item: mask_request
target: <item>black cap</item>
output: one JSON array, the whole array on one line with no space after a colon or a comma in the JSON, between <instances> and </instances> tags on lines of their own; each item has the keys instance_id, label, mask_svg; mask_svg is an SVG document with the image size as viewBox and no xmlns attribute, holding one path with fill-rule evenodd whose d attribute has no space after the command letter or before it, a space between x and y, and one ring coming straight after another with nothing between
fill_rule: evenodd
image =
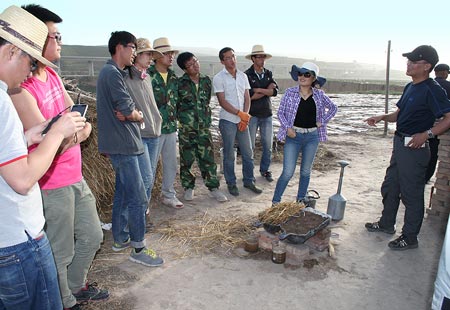
<instances>
[{"instance_id":1,"label":"black cap","mask_svg":"<svg viewBox=\"0 0 450 310\"><path fill-rule=\"evenodd\" d=\"M449 65L445 64L440 64L438 65L434 68L434 70L435 72L440 71L447 71L445 72L450 73L450 69Z\"/></svg>"},{"instance_id":2,"label":"black cap","mask_svg":"<svg viewBox=\"0 0 450 310\"><path fill-rule=\"evenodd\" d=\"M433 68L437 64L439 60L439 58L437 52L432 46L426 45L421 45L413 50L412 52L402 54L403 56L408 58L411 61L417 61L424 60L431 64Z\"/></svg>"}]
</instances>

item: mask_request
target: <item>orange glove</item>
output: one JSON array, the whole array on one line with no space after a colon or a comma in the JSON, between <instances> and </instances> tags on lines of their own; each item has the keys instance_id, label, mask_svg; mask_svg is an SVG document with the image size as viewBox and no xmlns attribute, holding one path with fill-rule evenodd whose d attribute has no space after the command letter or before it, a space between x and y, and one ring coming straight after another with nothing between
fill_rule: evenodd
<instances>
[{"instance_id":1,"label":"orange glove","mask_svg":"<svg viewBox=\"0 0 450 310\"><path fill-rule=\"evenodd\" d=\"M241 120L242 121L246 122L248 124L249 121L251 117L251 115L245 112L238 110L237 116L239 116Z\"/></svg>"},{"instance_id":2,"label":"orange glove","mask_svg":"<svg viewBox=\"0 0 450 310\"><path fill-rule=\"evenodd\" d=\"M241 131L245 131L247 129L248 123L246 122L242 121L236 126L238 126L238 130Z\"/></svg>"}]
</instances>

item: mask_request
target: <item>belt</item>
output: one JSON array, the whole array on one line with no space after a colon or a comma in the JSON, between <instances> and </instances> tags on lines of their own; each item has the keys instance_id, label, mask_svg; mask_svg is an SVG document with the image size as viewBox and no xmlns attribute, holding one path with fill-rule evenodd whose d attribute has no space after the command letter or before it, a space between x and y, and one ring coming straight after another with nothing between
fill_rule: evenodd
<instances>
[{"instance_id":1,"label":"belt","mask_svg":"<svg viewBox=\"0 0 450 310\"><path fill-rule=\"evenodd\" d=\"M44 231L43 230L33 239L36 241L38 241L42 239L45 235Z\"/></svg>"},{"instance_id":2,"label":"belt","mask_svg":"<svg viewBox=\"0 0 450 310\"><path fill-rule=\"evenodd\" d=\"M395 131L395 135L401 138L410 137L411 137L411 135L405 134L398 131Z\"/></svg>"},{"instance_id":3,"label":"belt","mask_svg":"<svg viewBox=\"0 0 450 310\"><path fill-rule=\"evenodd\" d=\"M293 128L296 132L303 133L308 133L313 132L317 130L317 127L308 128L304 128L293 126Z\"/></svg>"}]
</instances>

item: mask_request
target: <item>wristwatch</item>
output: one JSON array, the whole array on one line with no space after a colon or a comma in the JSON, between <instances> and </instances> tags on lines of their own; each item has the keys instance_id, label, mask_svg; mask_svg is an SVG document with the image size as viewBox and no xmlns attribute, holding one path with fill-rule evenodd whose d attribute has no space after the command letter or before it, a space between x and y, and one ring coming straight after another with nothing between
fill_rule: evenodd
<instances>
[{"instance_id":1,"label":"wristwatch","mask_svg":"<svg viewBox=\"0 0 450 310\"><path fill-rule=\"evenodd\" d=\"M431 130L430 128L427 132L429 140L430 139L431 139L435 137L435 136Z\"/></svg>"}]
</instances>

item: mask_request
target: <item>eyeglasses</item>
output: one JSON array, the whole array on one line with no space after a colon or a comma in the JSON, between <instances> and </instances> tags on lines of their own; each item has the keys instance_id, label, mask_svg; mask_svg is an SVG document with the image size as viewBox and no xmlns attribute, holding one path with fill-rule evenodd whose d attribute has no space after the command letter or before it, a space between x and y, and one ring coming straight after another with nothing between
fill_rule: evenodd
<instances>
[{"instance_id":1,"label":"eyeglasses","mask_svg":"<svg viewBox=\"0 0 450 310\"><path fill-rule=\"evenodd\" d=\"M407 62L407 63L415 65L418 64L426 64L429 62L423 61L412 61L408 59Z\"/></svg>"},{"instance_id":2,"label":"eyeglasses","mask_svg":"<svg viewBox=\"0 0 450 310\"><path fill-rule=\"evenodd\" d=\"M253 56L254 58L259 59L264 59L268 56L264 55L259 55L257 56Z\"/></svg>"},{"instance_id":3,"label":"eyeglasses","mask_svg":"<svg viewBox=\"0 0 450 310\"><path fill-rule=\"evenodd\" d=\"M137 46L128 44L123 46L130 48L131 48L131 49L134 53L136 51L136 47Z\"/></svg>"},{"instance_id":4,"label":"eyeglasses","mask_svg":"<svg viewBox=\"0 0 450 310\"><path fill-rule=\"evenodd\" d=\"M165 56L167 56L171 57L175 55L175 52L173 51L169 51L161 53Z\"/></svg>"},{"instance_id":5,"label":"eyeglasses","mask_svg":"<svg viewBox=\"0 0 450 310\"><path fill-rule=\"evenodd\" d=\"M191 63L186 63L185 65L185 69L188 69L199 63L199 60L195 58L193 58L193 62Z\"/></svg>"},{"instance_id":6,"label":"eyeglasses","mask_svg":"<svg viewBox=\"0 0 450 310\"><path fill-rule=\"evenodd\" d=\"M310 72L307 72L303 73L299 72L298 75L299 77L304 76L305 78L309 78L314 75Z\"/></svg>"},{"instance_id":7,"label":"eyeglasses","mask_svg":"<svg viewBox=\"0 0 450 310\"><path fill-rule=\"evenodd\" d=\"M23 51L22 52L23 55L28 57L30 61L30 71L33 72L38 68L38 61L30 55L27 53Z\"/></svg>"},{"instance_id":8,"label":"eyeglasses","mask_svg":"<svg viewBox=\"0 0 450 310\"><path fill-rule=\"evenodd\" d=\"M236 59L236 56L233 54L232 56L226 57L223 58L224 61L228 61Z\"/></svg>"},{"instance_id":9,"label":"eyeglasses","mask_svg":"<svg viewBox=\"0 0 450 310\"><path fill-rule=\"evenodd\" d=\"M56 39L55 40L58 44L62 43L62 35L58 32L57 32L53 35L55 36L52 36L48 35L47 37L52 39Z\"/></svg>"}]
</instances>

